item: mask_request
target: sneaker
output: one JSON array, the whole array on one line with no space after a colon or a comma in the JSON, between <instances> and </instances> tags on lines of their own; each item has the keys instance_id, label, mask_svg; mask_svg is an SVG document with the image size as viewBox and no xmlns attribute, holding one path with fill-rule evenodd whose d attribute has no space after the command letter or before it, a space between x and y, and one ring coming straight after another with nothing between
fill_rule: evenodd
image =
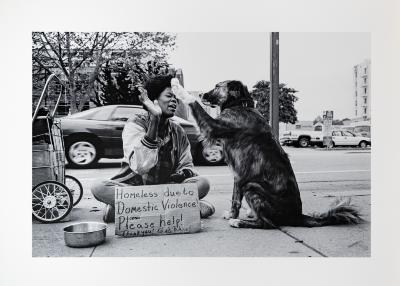
<instances>
[{"instance_id":1,"label":"sneaker","mask_svg":"<svg viewBox=\"0 0 400 286\"><path fill-rule=\"evenodd\" d=\"M214 214L215 213L215 209L213 205L207 201L201 200L199 206L200 204L200 217L202 218L206 218Z\"/></svg>"},{"instance_id":2,"label":"sneaker","mask_svg":"<svg viewBox=\"0 0 400 286\"><path fill-rule=\"evenodd\" d=\"M106 223L114 223L115 221L115 211L113 207L111 205L107 204L104 211L103 217L103 221Z\"/></svg>"}]
</instances>

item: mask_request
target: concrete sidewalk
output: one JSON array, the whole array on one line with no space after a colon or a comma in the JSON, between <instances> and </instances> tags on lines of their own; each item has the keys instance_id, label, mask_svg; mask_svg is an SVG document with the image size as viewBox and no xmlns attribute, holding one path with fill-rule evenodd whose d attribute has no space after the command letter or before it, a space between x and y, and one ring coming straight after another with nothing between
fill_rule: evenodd
<instances>
[{"instance_id":1,"label":"concrete sidewalk","mask_svg":"<svg viewBox=\"0 0 400 286\"><path fill-rule=\"evenodd\" d=\"M86 221L102 221L102 212L104 205L95 200L87 189L82 200L72 211L70 221L61 223L49 224L32 223L32 257L58 257L63 256L102 257L151 256L207 256L236 257L310 257L333 256L339 257L350 256L361 257L370 256L370 188L366 187L348 186L344 188L343 184L326 184L321 188L315 185L305 184L300 184L304 213L321 212L327 210L331 202L337 197L351 197L354 203L358 206L366 222L359 225L349 226L334 226L314 228L292 227L285 227L279 230L236 229L229 226L226 220L222 219L222 212L229 208L232 186L230 179L225 183L213 184L207 199L216 206L216 212L212 217L202 220L202 232L194 234L171 235L130 238L121 238L114 235L114 224L108 224L106 243L96 247L76 249L64 246L63 229L68 224Z\"/></svg>"}]
</instances>

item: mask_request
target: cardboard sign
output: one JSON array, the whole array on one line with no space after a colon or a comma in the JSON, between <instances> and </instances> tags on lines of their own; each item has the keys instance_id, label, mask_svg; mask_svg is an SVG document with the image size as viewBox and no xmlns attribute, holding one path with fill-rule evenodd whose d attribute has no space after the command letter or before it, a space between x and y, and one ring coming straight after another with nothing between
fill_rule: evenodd
<instances>
[{"instance_id":1,"label":"cardboard sign","mask_svg":"<svg viewBox=\"0 0 400 286\"><path fill-rule=\"evenodd\" d=\"M184 233L192 233L200 231L200 214L197 184L171 184L116 187L115 192L115 234L120 236L127 237Z\"/></svg>"}]
</instances>

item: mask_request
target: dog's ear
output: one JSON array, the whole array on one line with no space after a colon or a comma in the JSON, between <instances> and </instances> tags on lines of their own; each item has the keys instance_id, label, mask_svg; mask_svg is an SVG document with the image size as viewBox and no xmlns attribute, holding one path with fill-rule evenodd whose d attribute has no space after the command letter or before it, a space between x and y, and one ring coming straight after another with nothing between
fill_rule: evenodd
<instances>
[{"instance_id":1,"label":"dog's ear","mask_svg":"<svg viewBox=\"0 0 400 286\"><path fill-rule=\"evenodd\" d=\"M239 81L231 81L227 83L227 87L229 95L235 98L240 98L249 97L249 93L247 87L244 85Z\"/></svg>"}]
</instances>

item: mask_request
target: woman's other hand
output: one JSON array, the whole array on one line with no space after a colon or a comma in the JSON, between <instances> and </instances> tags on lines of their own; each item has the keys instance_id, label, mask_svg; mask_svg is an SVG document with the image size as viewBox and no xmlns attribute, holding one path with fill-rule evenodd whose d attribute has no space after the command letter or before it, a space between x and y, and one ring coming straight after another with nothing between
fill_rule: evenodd
<instances>
[{"instance_id":1,"label":"woman's other hand","mask_svg":"<svg viewBox=\"0 0 400 286\"><path fill-rule=\"evenodd\" d=\"M147 109L150 113L152 115L158 117L160 117L162 113L162 111L159 105L157 100L153 100L155 101L153 103L148 97L147 91L142 86L138 86L140 93L138 97L141 102Z\"/></svg>"}]
</instances>

